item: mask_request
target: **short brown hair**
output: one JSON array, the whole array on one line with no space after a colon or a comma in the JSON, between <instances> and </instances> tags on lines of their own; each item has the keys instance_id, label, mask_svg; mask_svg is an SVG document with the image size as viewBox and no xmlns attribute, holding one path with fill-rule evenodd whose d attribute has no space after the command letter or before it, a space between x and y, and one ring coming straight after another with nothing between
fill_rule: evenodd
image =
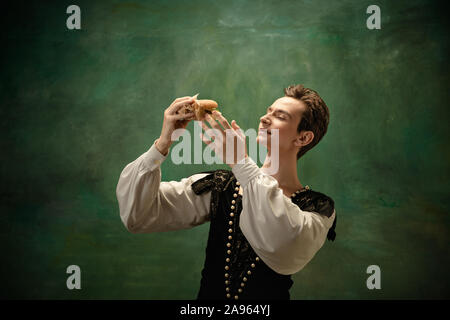
<instances>
[{"instance_id":1,"label":"short brown hair","mask_svg":"<svg viewBox=\"0 0 450 320\"><path fill-rule=\"evenodd\" d=\"M304 130L311 131L314 133L314 138L312 142L307 145L302 147L297 154L297 160L316 145L317 145L322 138L326 134L329 122L329 109L317 92L311 89L307 88L300 84L296 85L292 85L284 89L284 93L286 97L291 97L303 102L307 106L303 114L297 130L299 133Z\"/></svg>"}]
</instances>

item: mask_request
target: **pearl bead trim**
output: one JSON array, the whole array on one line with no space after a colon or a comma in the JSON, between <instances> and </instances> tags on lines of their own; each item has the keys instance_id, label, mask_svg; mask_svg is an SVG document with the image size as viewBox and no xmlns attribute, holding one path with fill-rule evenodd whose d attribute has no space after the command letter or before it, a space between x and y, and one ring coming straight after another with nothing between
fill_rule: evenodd
<instances>
[{"instance_id":1,"label":"pearl bead trim","mask_svg":"<svg viewBox=\"0 0 450 320\"><path fill-rule=\"evenodd\" d=\"M231 227L227 230L229 234L232 234L236 231L234 230L235 226L232 219L236 216L237 212L236 211L236 199L239 195L238 194L240 183L236 181L236 186L234 189L235 193L233 193L233 198L234 198L231 202L230 210L231 209L229 214L230 218L227 224ZM225 275L225 286L226 298L230 299L233 298L238 301L240 295L236 294L234 296L230 293L231 289L230 286L231 282L229 279L229 274L228 271ZM242 294L245 284L248 280L248 276L252 274L251 270L247 270L246 274L243 278L237 293ZM234 238L230 235L228 235L228 240L226 243L226 251L227 255L231 255L232 245L231 240ZM255 262L256 263L260 261L260 257L256 257L255 261L251 263L251 267L253 270L256 266ZM230 262L230 258L227 257L225 260L226 264L225 269L227 272L231 267L227 264Z\"/></svg>"}]
</instances>

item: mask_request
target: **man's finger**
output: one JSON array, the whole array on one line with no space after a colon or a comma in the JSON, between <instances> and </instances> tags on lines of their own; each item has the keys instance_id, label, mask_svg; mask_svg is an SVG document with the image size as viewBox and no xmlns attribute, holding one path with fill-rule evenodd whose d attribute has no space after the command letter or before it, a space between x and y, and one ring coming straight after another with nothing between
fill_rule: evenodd
<instances>
[{"instance_id":1,"label":"man's finger","mask_svg":"<svg viewBox=\"0 0 450 320\"><path fill-rule=\"evenodd\" d=\"M194 100L196 99L199 94L197 92L197 94L191 97L191 96L180 97L180 98L175 99L171 105L175 104L176 103L191 99Z\"/></svg>"},{"instance_id":2,"label":"man's finger","mask_svg":"<svg viewBox=\"0 0 450 320\"><path fill-rule=\"evenodd\" d=\"M231 125L229 123L225 117L218 111L213 111L213 115L214 115L216 120L218 120L220 124L224 127L225 131L227 129L232 129Z\"/></svg>"},{"instance_id":3,"label":"man's finger","mask_svg":"<svg viewBox=\"0 0 450 320\"><path fill-rule=\"evenodd\" d=\"M189 96L184 96L186 97L181 97L174 100L172 104L186 100L192 98Z\"/></svg>"},{"instance_id":4,"label":"man's finger","mask_svg":"<svg viewBox=\"0 0 450 320\"><path fill-rule=\"evenodd\" d=\"M217 121L212 118L212 116L207 113L205 116L205 120L210 124L212 128L219 130L222 132L223 132L223 130L221 126L217 123Z\"/></svg>"},{"instance_id":5,"label":"man's finger","mask_svg":"<svg viewBox=\"0 0 450 320\"><path fill-rule=\"evenodd\" d=\"M244 132L243 131L237 124L235 120L234 121L233 119L231 124L236 133L242 138L245 138Z\"/></svg>"},{"instance_id":6,"label":"man's finger","mask_svg":"<svg viewBox=\"0 0 450 320\"><path fill-rule=\"evenodd\" d=\"M195 114L192 112L188 112L190 113L182 114L177 114L171 115L171 118L177 120L191 120L195 118Z\"/></svg>"},{"instance_id":7,"label":"man's finger","mask_svg":"<svg viewBox=\"0 0 450 320\"><path fill-rule=\"evenodd\" d=\"M192 104L193 101L191 99L188 99L181 101L174 104L169 107L169 114L176 114L181 108Z\"/></svg>"},{"instance_id":8,"label":"man's finger","mask_svg":"<svg viewBox=\"0 0 450 320\"><path fill-rule=\"evenodd\" d=\"M210 140L209 140L202 134L199 135L199 136L204 143L208 145L214 142Z\"/></svg>"},{"instance_id":9,"label":"man's finger","mask_svg":"<svg viewBox=\"0 0 450 320\"><path fill-rule=\"evenodd\" d=\"M202 120L201 122L201 126L204 131L206 131L210 129L210 127L208 127Z\"/></svg>"},{"instance_id":10,"label":"man's finger","mask_svg":"<svg viewBox=\"0 0 450 320\"><path fill-rule=\"evenodd\" d=\"M202 120L201 124L202 130L203 128L202 133L202 135L207 137L207 139L211 140L211 138L207 132L211 132L210 133L212 132L208 130L211 130L210 126L209 128Z\"/></svg>"}]
</instances>

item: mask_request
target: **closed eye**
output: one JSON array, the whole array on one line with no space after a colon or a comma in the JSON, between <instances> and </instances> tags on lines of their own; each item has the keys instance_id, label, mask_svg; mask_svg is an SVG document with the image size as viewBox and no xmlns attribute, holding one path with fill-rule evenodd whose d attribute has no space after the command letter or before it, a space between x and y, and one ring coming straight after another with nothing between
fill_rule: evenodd
<instances>
[{"instance_id":1,"label":"closed eye","mask_svg":"<svg viewBox=\"0 0 450 320\"><path fill-rule=\"evenodd\" d=\"M275 110L274 113L275 113L275 117L282 120L286 120L288 116L289 118L290 116L290 115L284 111L280 110ZM268 109L267 107L267 114L271 113L273 109L271 108L273 107L269 107Z\"/></svg>"},{"instance_id":2,"label":"closed eye","mask_svg":"<svg viewBox=\"0 0 450 320\"><path fill-rule=\"evenodd\" d=\"M285 114L281 112L275 112L275 117L282 120L285 120L286 118Z\"/></svg>"}]
</instances>

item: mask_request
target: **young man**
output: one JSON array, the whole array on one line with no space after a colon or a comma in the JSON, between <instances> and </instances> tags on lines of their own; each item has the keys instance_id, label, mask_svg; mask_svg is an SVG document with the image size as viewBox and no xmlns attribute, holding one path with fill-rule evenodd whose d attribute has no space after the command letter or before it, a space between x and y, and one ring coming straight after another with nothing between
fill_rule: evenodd
<instances>
[{"instance_id":1,"label":"young man","mask_svg":"<svg viewBox=\"0 0 450 320\"><path fill-rule=\"evenodd\" d=\"M323 245L326 239L335 240L336 213L333 199L300 183L297 172L297 160L320 141L327 131L329 120L329 112L325 103L315 91L296 85L284 89L285 96L276 100L260 119L258 142L266 146L268 152L264 164L260 169L245 152L242 159L235 158L228 164L233 170L217 170L193 175L180 181L161 182L160 166L167 156L172 142L171 136L175 129L185 128L194 115L176 113L183 107L194 102L191 97L177 98L164 113L164 121L161 135L147 152L126 166L120 176L116 192L119 203L121 219L131 233L143 233L169 231L190 228L210 220L210 229L198 299L290 299L289 290L292 285L291 275L301 270ZM234 120L230 125L225 117L215 112L215 120L210 115L201 123L205 132L211 127L223 133L228 129L235 133L238 143L245 144L245 138ZM227 147L227 139L222 139L223 143L211 144L211 140L203 136L203 141L214 148L216 154L223 155ZM277 172L268 174L274 147L278 148L279 164ZM278 130L279 142L275 147L269 138L273 130Z\"/></svg>"}]
</instances>

